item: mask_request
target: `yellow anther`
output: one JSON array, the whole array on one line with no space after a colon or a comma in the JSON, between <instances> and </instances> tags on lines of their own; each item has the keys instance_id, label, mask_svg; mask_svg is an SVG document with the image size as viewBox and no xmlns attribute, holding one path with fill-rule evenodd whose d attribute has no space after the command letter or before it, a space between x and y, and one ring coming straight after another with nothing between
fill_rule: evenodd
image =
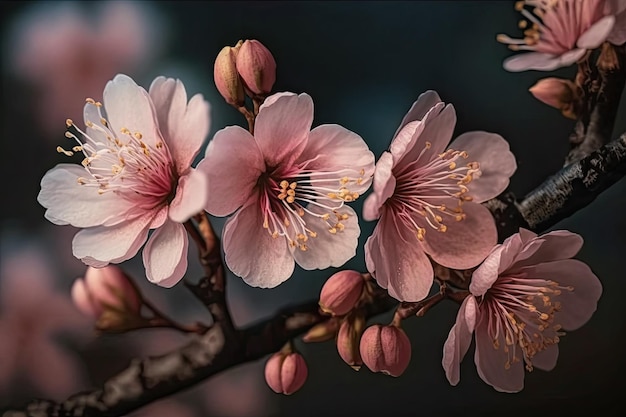
<instances>
[{"instance_id":1,"label":"yellow anther","mask_svg":"<svg viewBox=\"0 0 626 417\"><path fill-rule=\"evenodd\" d=\"M86 184L87 181L84 178L80 177L78 178L77 179L78 184L82 185Z\"/></svg>"},{"instance_id":2,"label":"yellow anther","mask_svg":"<svg viewBox=\"0 0 626 417\"><path fill-rule=\"evenodd\" d=\"M299 233L296 235L296 239L298 240L307 241L308 239L309 238L305 235L301 233Z\"/></svg>"},{"instance_id":3,"label":"yellow anther","mask_svg":"<svg viewBox=\"0 0 626 417\"><path fill-rule=\"evenodd\" d=\"M345 225L341 223L337 223L335 226L335 228L339 230L339 231L343 231L345 229Z\"/></svg>"},{"instance_id":4,"label":"yellow anther","mask_svg":"<svg viewBox=\"0 0 626 417\"><path fill-rule=\"evenodd\" d=\"M313 238L316 238L317 237L317 233L313 231L308 231L309 236Z\"/></svg>"},{"instance_id":5,"label":"yellow anther","mask_svg":"<svg viewBox=\"0 0 626 417\"><path fill-rule=\"evenodd\" d=\"M341 178L339 182L341 183L339 184L345 185L349 182L349 178L348 177L344 177L342 178Z\"/></svg>"},{"instance_id":6,"label":"yellow anther","mask_svg":"<svg viewBox=\"0 0 626 417\"><path fill-rule=\"evenodd\" d=\"M473 197L471 196L462 196L462 200L467 202L472 201L473 201Z\"/></svg>"},{"instance_id":7,"label":"yellow anther","mask_svg":"<svg viewBox=\"0 0 626 417\"><path fill-rule=\"evenodd\" d=\"M95 127L94 126L93 122L89 121L86 121L85 123L87 127L91 128Z\"/></svg>"},{"instance_id":8,"label":"yellow anther","mask_svg":"<svg viewBox=\"0 0 626 417\"><path fill-rule=\"evenodd\" d=\"M438 230L441 232L446 232L447 230L447 226L442 224L439 228Z\"/></svg>"},{"instance_id":9,"label":"yellow anther","mask_svg":"<svg viewBox=\"0 0 626 417\"><path fill-rule=\"evenodd\" d=\"M333 228L328 229L331 234L335 234L337 233L337 229L335 227L331 227Z\"/></svg>"},{"instance_id":10,"label":"yellow anther","mask_svg":"<svg viewBox=\"0 0 626 417\"><path fill-rule=\"evenodd\" d=\"M287 196L288 195L284 193L280 193L278 196L279 199L282 200L286 198Z\"/></svg>"},{"instance_id":11,"label":"yellow anther","mask_svg":"<svg viewBox=\"0 0 626 417\"><path fill-rule=\"evenodd\" d=\"M102 125L106 127L108 124L107 120L104 118L100 118L100 121Z\"/></svg>"},{"instance_id":12,"label":"yellow anther","mask_svg":"<svg viewBox=\"0 0 626 417\"><path fill-rule=\"evenodd\" d=\"M276 239L278 236L279 235L277 231L274 231L271 236L272 236L272 238Z\"/></svg>"},{"instance_id":13,"label":"yellow anther","mask_svg":"<svg viewBox=\"0 0 626 417\"><path fill-rule=\"evenodd\" d=\"M289 195L288 197L287 195L286 201L289 203L294 203L295 199L294 196Z\"/></svg>"},{"instance_id":14,"label":"yellow anther","mask_svg":"<svg viewBox=\"0 0 626 417\"><path fill-rule=\"evenodd\" d=\"M95 105L98 107L102 107L102 103L100 102L95 102Z\"/></svg>"},{"instance_id":15,"label":"yellow anther","mask_svg":"<svg viewBox=\"0 0 626 417\"><path fill-rule=\"evenodd\" d=\"M440 215L436 215L435 218L436 221L440 223L444 220L443 219Z\"/></svg>"},{"instance_id":16,"label":"yellow anther","mask_svg":"<svg viewBox=\"0 0 626 417\"><path fill-rule=\"evenodd\" d=\"M139 132L135 132L134 135L135 138L138 139L142 139L143 135Z\"/></svg>"},{"instance_id":17,"label":"yellow anther","mask_svg":"<svg viewBox=\"0 0 626 417\"><path fill-rule=\"evenodd\" d=\"M81 162L81 164L85 167L87 167L89 164L90 163L89 158L84 158Z\"/></svg>"},{"instance_id":18,"label":"yellow anther","mask_svg":"<svg viewBox=\"0 0 626 417\"><path fill-rule=\"evenodd\" d=\"M90 98L86 98L86 102L90 104L95 105L96 103L94 99Z\"/></svg>"},{"instance_id":19,"label":"yellow anther","mask_svg":"<svg viewBox=\"0 0 626 417\"><path fill-rule=\"evenodd\" d=\"M286 217L283 221L283 224L286 226L284 227L288 227L290 226L290 222Z\"/></svg>"},{"instance_id":20,"label":"yellow anther","mask_svg":"<svg viewBox=\"0 0 626 417\"><path fill-rule=\"evenodd\" d=\"M157 149L161 149L164 145L163 146L163 142L160 141L156 143L156 147Z\"/></svg>"},{"instance_id":21,"label":"yellow anther","mask_svg":"<svg viewBox=\"0 0 626 417\"><path fill-rule=\"evenodd\" d=\"M525 29L527 26L528 22L524 20L520 20L518 24L518 28L523 29Z\"/></svg>"},{"instance_id":22,"label":"yellow anther","mask_svg":"<svg viewBox=\"0 0 626 417\"><path fill-rule=\"evenodd\" d=\"M455 220L457 221L461 221L465 219L466 217L467 216L463 213L464 214L459 214L455 215Z\"/></svg>"},{"instance_id":23,"label":"yellow anther","mask_svg":"<svg viewBox=\"0 0 626 417\"><path fill-rule=\"evenodd\" d=\"M329 198L334 199L338 198L337 194L335 193L331 193L333 192L327 194L327 195Z\"/></svg>"},{"instance_id":24,"label":"yellow anther","mask_svg":"<svg viewBox=\"0 0 626 417\"><path fill-rule=\"evenodd\" d=\"M287 189L287 195L290 196L295 196L295 191L293 189L289 189L288 191Z\"/></svg>"},{"instance_id":25,"label":"yellow anther","mask_svg":"<svg viewBox=\"0 0 626 417\"><path fill-rule=\"evenodd\" d=\"M305 213L303 209L301 207L297 207L297 212L298 216L303 217Z\"/></svg>"},{"instance_id":26,"label":"yellow anther","mask_svg":"<svg viewBox=\"0 0 626 417\"><path fill-rule=\"evenodd\" d=\"M65 137L68 138L73 139L74 137L74 136L71 132L67 132L66 130L65 135Z\"/></svg>"},{"instance_id":27,"label":"yellow anther","mask_svg":"<svg viewBox=\"0 0 626 417\"><path fill-rule=\"evenodd\" d=\"M365 174L365 170L363 169L362 168L359 172L359 175L362 176Z\"/></svg>"},{"instance_id":28,"label":"yellow anther","mask_svg":"<svg viewBox=\"0 0 626 417\"><path fill-rule=\"evenodd\" d=\"M268 229L269 227L269 223L267 219L265 219L263 223L263 228Z\"/></svg>"},{"instance_id":29,"label":"yellow anther","mask_svg":"<svg viewBox=\"0 0 626 417\"><path fill-rule=\"evenodd\" d=\"M60 146L59 147L58 145L56 149L58 153L62 153L66 155L67 156L72 156L74 153L72 151L68 151L64 149Z\"/></svg>"},{"instance_id":30,"label":"yellow anther","mask_svg":"<svg viewBox=\"0 0 626 417\"><path fill-rule=\"evenodd\" d=\"M325 214L321 216L323 220L327 221L330 217L330 213L325 213Z\"/></svg>"},{"instance_id":31,"label":"yellow anther","mask_svg":"<svg viewBox=\"0 0 626 417\"><path fill-rule=\"evenodd\" d=\"M293 182L289 184L289 188L292 190L296 190L295 189L297 186L297 182Z\"/></svg>"},{"instance_id":32,"label":"yellow anther","mask_svg":"<svg viewBox=\"0 0 626 417\"><path fill-rule=\"evenodd\" d=\"M307 251L308 249L307 245L303 244L301 244L300 246L299 244L299 249L302 251Z\"/></svg>"},{"instance_id":33,"label":"yellow anther","mask_svg":"<svg viewBox=\"0 0 626 417\"><path fill-rule=\"evenodd\" d=\"M122 134L130 134L129 128L128 130L126 127L122 127L120 130Z\"/></svg>"},{"instance_id":34,"label":"yellow anther","mask_svg":"<svg viewBox=\"0 0 626 417\"><path fill-rule=\"evenodd\" d=\"M344 213L342 214L341 215L341 220L347 220L349 217L349 215L345 213Z\"/></svg>"},{"instance_id":35,"label":"yellow anther","mask_svg":"<svg viewBox=\"0 0 626 417\"><path fill-rule=\"evenodd\" d=\"M72 126L73 124L73 123L72 119L68 119L70 118L66 119L66 127L68 127L68 128Z\"/></svg>"},{"instance_id":36,"label":"yellow anther","mask_svg":"<svg viewBox=\"0 0 626 417\"><path fill-rule=\"evenodd\" d=\"M78 145L76 146L75 146L71 149L75 152L81 152L83 150L82 146Z\"/></svg>"},{"instance_id":37,"label":"yellow anther","mask_svg":"<svg viewBox=\"0 0 626 417\"><path fill-rule=\"evenodd\" d=\"M456 164L454 161L449 164L449 169L452 170L456 168Z\"/></svg>"},{"instance_id":38,"label":"yellow anther","mask_svg":"<svg viewBox=\"0 0 626 417\"><path fill-rule=\"evenodd\" d=\"M279 185L280 185L281 188L285 189L289 186L289 182L285 180L282 180Z\"/></svg>"}]
</instances>

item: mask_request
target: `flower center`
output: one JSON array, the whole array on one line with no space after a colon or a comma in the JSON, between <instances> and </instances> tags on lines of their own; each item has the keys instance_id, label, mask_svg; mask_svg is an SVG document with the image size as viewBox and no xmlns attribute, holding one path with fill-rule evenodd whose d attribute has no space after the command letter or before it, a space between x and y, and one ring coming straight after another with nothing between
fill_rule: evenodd
<instances>
[{"instance_id":1,"label":"flower center","mask_svg":"<svg viewBox=\"0 0 626 417\"><path fill-rule=\"evenodd\" d=\"M488 318L488 332L493 341L494 348L499 349L504 340L503 350L508 355L504 367L508 370L512 364L523 359L526 364L526 370L533 371L532 358L538 353L559 342L559 338L566 334L561 331L561 325L555 322L555 315L561 308L561 303L554 300L564 291L574 291L573 287L566 287L550 280L538 279L523 277L500 277L487 292L481 301L486 312L484 316ZM518 348L521 353L521 358L518 352Z\"/></svg>"},{"instance_id":2,"label":"flower center","mask_svg":"<svg viewBox=\"0 0 626 417\"><path fill-rule=\"evenodd\" d=\"M414 230L418 240L423 240L426 234L426 227L442 232L447 232L446 222L450 220L461 221L466 217L462 207L463 202L472 201L468 186L474 179L479 177L481 173L478 162L463 163L469 157L466 152L449 149L427 162L422 159L425 153L431 146L430 142L426 142L425 147L416 159L404 167L396 176L396 188L393 197L388 201L407 226ZM426 223L417 224L414 218L415 213L423 218ZM453 201L454 205L447 205L443 202Z\"/></svg>"},{"instance_id":3,"label":"flower center","mask_svg":"<svg viewBox=\"0 0 626 417\"><path fill-rule=\"evenodd\" d=\"M509 45L509 48L515 51L522 50L532 50L557 55L564 53L574 48L578 39L589 27L603 16L603 0L526 0L516 2L515 9L521 13L526 20L521 20L518 25L519 29L524 29L524 39L511 38L503 34L496 36L499 42ZM532 13L524 7L532 7Z\"/></svg>"},{"instance_id":4,"label":"flower center","mask_svg":"<svg viewBox=\"0 0 626 417\"><path fill-rule=\"evenodd\" d=\"M263 216L263 226L274 239L281 236L286 238L290 246L304 251L308 250L307 241L311 238L316 238L319 232L328 233L333 235L343 232L346 226L343 222L349 218L350 214L341 210L345 202L351 202L358 198L359 194L350 190L350 185L362 183L364 172L347 169L332 172L306 170L306 166L311 160L287 172L280 172L276 170L260 179L259 184L262 188L260 203ZM321 220L326 228L322 230L307 223L307 216L310 223L310 216Z\"/></svg>"},{"instance_id":5,"label":"flower center","mask_svg":"<svg viewBox=\"0 0 626 417\"><path fill-rule=\"evenodd\" d=\"M126 127L121 128L119 137L112 131L108 122L101 112L102 104L91 99L87 99L88 104L96 107L99 119L96 123L86 120L86 127L91 130L91 135L81 130L69 118L66 122L67 127L76 129L84 139L84 141L70 131L65 132L65 136L76 141L78 145L73 147L71 151L57 147L58 152L71 156L76 152L81 152L84 156L82 164L88 175L77 179L82 186L97 187L99 193L114 192L123 197L136 200L139 195L142 199L141 207L150 208L158 206L170 198L177 181L171 156L165 143L158 139L154 146L146 143L141 132L131 130Z\"/></svg>"}]
</instances>

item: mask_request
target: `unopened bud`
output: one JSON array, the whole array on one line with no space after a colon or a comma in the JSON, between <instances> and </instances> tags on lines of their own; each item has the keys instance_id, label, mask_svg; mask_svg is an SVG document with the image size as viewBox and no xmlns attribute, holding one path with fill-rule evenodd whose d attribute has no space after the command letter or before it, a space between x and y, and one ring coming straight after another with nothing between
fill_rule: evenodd
<instances>
[{"instance_id":1,"label":"unopened bud","mask_svg":"<svg viewBox=\"0 0 626 417\"><path fill-rule=\"evenodd\" d=\"M246 40L241 47L237 56L237 70L249 90L255 94L266 95L270 93L276 78L276 63L270 51L260 42L256 40Z\"/></svg>"},{"instance_id":2,"label":"unopened bud","mask_svg":"<svg viewBox=\"0 0 626 417\"><path fill-rule=\"evenodd\" d=\"M302 340L307 343L324 342L334 338L337 334L339 326L339 319L335 318L332 318L328 320L313 327L303 336Z\"/></svg>"},{"instance_id":3,"label":"unopened bud","mask_svg":"<svg viewBox=\"0 0 626 417\"><path fill-rule=\"evenodd\" d=\"M236 62L238 54L242 41L239 41L235 47L225 46L220 52L215 60L214 69L214 80L218 90L227 103L237 106L243 106L245 97L244 92L243 83L238 73Z\"/></svg>"},{"instance_id":4,"label":"unopened bud","mask_svg":"<svg viewBox=\"0 0 626 417\"><path fill-rule=\"evenodd\" d=\"M72 298L77 308L82 312L97 319L97 327L103 330L113 330L119 327L120 322L126 322L130 318L138 317L142 303L140 294L125 273L118 266L111 265L101 268L88 267L84 279L80 278L75 281L71 292Z\"/></svg>"},{"instance_id":5,"label":"unopened bud","mask_svg":"<svg viewBox=\"0 0 626 417\"><path fill-rule=\"evenodd\" d=\"M337 338L337 349L340 356L344 361L354 369L358 371L363 363L360 353L359 345L365 326L365 318L362 312L348 316L343 322L340 327Z\"/></svg>"},{"instance_id":6,"label":"unopened bud","mask_svg":"<svg viewBox=\"0 0 626 417\"><path fill-rule=\"evenodd\" d=\"M579 88L570 80L551 77L540 80L533 86L529 90L534 97L539 100L548 105L558 109L567 117L575 119L579 104L580 97Z\"/></svg>"},{"instance_id":7,"label":"unopened bud","mask_svg":"<svg viewBox=\"0 0 626 417\"><path fill-rule=\"evenodd\" d=\"M381 372L396 377L402 374L407 368L411 358L411 347L410 342L405 332L401 329L393 325L386 326L378 325L373 325L366 329L361 338L360 347L360 353L363 361L368 368L374 372Z\"/></svg>"},{"instance_id":8,"label":"unopened bud","mask_svg":"<svg viewBox=\"0 0 626 417\"><path fill-rule=\"evenodd\" d=\"M351 270L346 270L335 273L328 279L321 290L319 304L322 310L326 313L339 316L345 315L353 309L360 298L363 290L364 280L362 276L359 272Z\"/></svg>"},{"instance_id":9,"label":"unopened bud","mask_svg":"<svg viewBox=\"0 0 626 417\"><path fill-rule=\"evenodd\" d=\"M265 378L268 385L274 392L289 395L300 389L304 384L308 375L308 369L303 357L298 353L280 351L271 356L266 364L265 371Z\"/></svg>"}]
</instances>

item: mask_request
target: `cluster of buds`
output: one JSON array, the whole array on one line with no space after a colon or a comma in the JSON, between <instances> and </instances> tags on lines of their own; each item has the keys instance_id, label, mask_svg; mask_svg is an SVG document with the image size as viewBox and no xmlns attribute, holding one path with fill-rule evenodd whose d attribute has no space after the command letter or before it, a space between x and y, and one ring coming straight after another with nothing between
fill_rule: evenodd
<instances>
[{"instance_id":1,"label":"cluster of buds","mask_svg":"<svg viewBox=\"0 0 626 417\"><path fill-rule=\"evenodd\" d=\"M214 65L214 80L218 90L227 103L237 107L243 106L245 98L244 93L251 97L265 96L270 93L276 78L276 63L271 53L263 44L256 40L240 41L234 47L226 46L219 52Z\"/></svg>"},{"instance_id":2,"label":"cluster of buds","mask_svg":"<svg viewBox=\"0 0 626 417\"><path fill-rule=\"evenodd\" d=\"M267 385L275 392L281 394L290 395L299 390L304 384L308 375L308 369L305 361L301 354L294 352L290 344L288 344L280 351L271 356L267 362L265 368L265 377Z\"/></svg>"},{"instance_id":3,"label":"cluster of buds","mask_svg":"<svg viewBox=\"0 0 626 417\"><path fill-rule=\"evenodd\" d=\"M135 327L136 322L141 319L140 311L142 304L142 298L138 290L126 274L118 266L110 265L102 268L88 267L84 279L80 278L74 282L71 293L74 304L84 314L96 318L96 329L103 331L123 331Z\"/></svg>"},{"instance_id":4,"label":"cluster of buds","mask_svg":"<svg viewBox=\"0 0 626 417\"><path fill-rule=\"evenodd\" d=\"M411 347L409 339L398 323L395 322L388 326L374 325L366 329L366 321L365 312L361 306L370 293L368 276L352 270L345 270L335 274L328 279L321 290L319 302L320 309L325 313L333 316L330 320L315 326L303 337L305 342L315 342L328 340L336 335L337 350L341 359L357 371L364 363L372 372L380 372L394 376L400 376L408 366L411 356Z\"/></svg>"}]
</instances>

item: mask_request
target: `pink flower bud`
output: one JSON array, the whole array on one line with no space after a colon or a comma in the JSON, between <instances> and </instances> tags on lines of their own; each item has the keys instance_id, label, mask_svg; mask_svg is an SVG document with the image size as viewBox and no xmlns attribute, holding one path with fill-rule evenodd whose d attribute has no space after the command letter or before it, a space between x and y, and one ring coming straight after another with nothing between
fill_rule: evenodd
<instances>
[{"instance_id":1,"label":"pink flower bud","mask_svg":"<svg viewBox=\"0 0 626 417\"><path fill-rule=\"evenodd\" d=\"M329 278L324 285L321 291L319 303L322 310L326 313L339 316L347 314L353 309L360 298L363 290L364 280L362 276L359 272L351 270L344 270L336 273Z\"/></svg>"},{"instance_id":2,"label":"pink flower bud","mask_svg":"<svg viewBox=\"0 0 626 417\"><path fill-rule=\"evenodd\" d=\"M381 372L396 377L402 374L408 366L411 356L411 347L409 339L403 330L393 325L388 326L374 325L366 329L361 338L360 347L360 353L363 361L368 368L374 372Z\"/></svg>"},{"instance_id":3,"label":"pink flower bud","mask_svg":"<svg viewBox=\"0 0 626 417\"><path fill-rule=\"evenodd\" d=\"M119 267L112 265L101 268L88 267L84 279L79 279L75 281L72 290L72 297L75 304L80 311L95 318L100 318L105 311L111 310L120 313L138 314L141 306L141 297L137 290L123 271Z\"/></svg>"},{"instance_id":4,"label":"pink flower bud","mask_svg":"<svg viewBox=\"0 0 626 417\"><path fill-rule=\"evenodd\" d=\"M242 41L239 41L235 47L225 46L220 52L216 58L214 66L214 80L218 90L227 103L237 106L242 106L245 100L243 85L242 81L237 71L236 61Z\"/></svg>"},{"instance_id":5,"label":"pink flower bud","mask_svg":"<svg viewBox=\"0 0 626 417\"><path fill-rule=\"evenodd\" d=\"M303 357L298 353L288 353L281 351L272 355L266 364L265 371L265 378L268 385L274 392L289 395L300 389L304 384L308 375L308 369Z\"/></svg>"},{"instance_id":6,"label":"pink flower bud","mask_svg":"<svg viewBox=\"0 0 626 417\"><path fill-rule=\"evenodd\" d=\"M246 40L243 44L238 54L236 62L237 70L249 90L255 94L266 95L270 93L276 78L276 63L271 53L263 44L256 40Z\"/></svg>"},{"instance_id":7,"label":"pink flower bud","mask_svg":"<svg viewBox=\"0 0 626 417\"><path fill-rule=\"evenodd\" d=\"M340 356L343 360L355 370L359 370L363 363L359 350L359 345L365 326L365 318L362 313L361 314L351 315L344 320L341 325L337 337L337 349Z\"/></svg>"},{"instance_id":8,"label":"pink flower bud","mask_svg":"<svg viewBox=\"0 0 626 417\"><path fill-rule=\"evenodd\" d=\"M567 117L576 118L576 111L579 106L578 102L580 98L579 88L570 80L551 77L540 80L533 86L529 90L532 95L537 99L548 105L558 109Z\"/></svg>"}]
</instances>

